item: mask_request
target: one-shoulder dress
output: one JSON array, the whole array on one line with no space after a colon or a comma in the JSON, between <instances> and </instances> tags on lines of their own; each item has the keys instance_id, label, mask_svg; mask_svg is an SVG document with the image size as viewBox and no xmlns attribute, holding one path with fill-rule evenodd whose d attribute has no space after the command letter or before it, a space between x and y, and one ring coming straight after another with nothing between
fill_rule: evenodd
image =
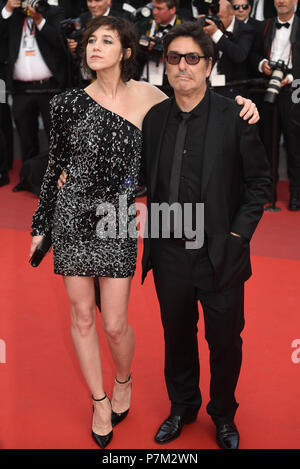
<instances>
[{"instance_id":1,"label":"one-shoulder dress","mask_svg":"<svg viewBox=\"0 0 300 469\"><path fill-rule=\"evenodd\" d=\"M54 273L66 276L82 276L124 278L134 275L136 265L137 237L128 228L132 224L133 210L140 169L142 138L141 131L133 123L101 106L82 89L73 89L55 96L50 102L51 120L52 124L51 128L48 166L43 180L38 207L33 217L31 235L44 235L50 231L52 236L54 263ZM63 169L67 172L67 181L59 191L57 188L57 181Z\"/></svg>"}]
</instances>

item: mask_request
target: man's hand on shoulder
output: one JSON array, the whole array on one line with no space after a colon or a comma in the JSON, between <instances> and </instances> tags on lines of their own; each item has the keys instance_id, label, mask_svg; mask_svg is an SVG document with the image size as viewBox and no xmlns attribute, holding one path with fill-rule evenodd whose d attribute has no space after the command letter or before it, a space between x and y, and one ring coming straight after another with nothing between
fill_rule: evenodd
<instances>
[{"instance_id":1,"label":"man's hand on shoulder","mask_svg":"<svg viewBox=\"0 0 300 469\"><path fill-rule=\"evenodd\" d=\"M255 124L259 121L260 117L259 113L255 104L251 100L238 95L239 96L236 96L235 100L238 105L242 105L243 107L240 113L240 118L241 116L244 120L248 120L248 124Z\"/></svg>"},{"instance_id":2,"label":"man's hand on shoulder","mask_svg":"<svg viewBox=\"0 0 300 469\"><path fill-rule=\"evenodd\" d=\"M64 169L60 176L57 182L57 188L60 189L61 189L61 187L65 184L67 179L67 175L65 171Z\"/></svg>"}]
</instances>

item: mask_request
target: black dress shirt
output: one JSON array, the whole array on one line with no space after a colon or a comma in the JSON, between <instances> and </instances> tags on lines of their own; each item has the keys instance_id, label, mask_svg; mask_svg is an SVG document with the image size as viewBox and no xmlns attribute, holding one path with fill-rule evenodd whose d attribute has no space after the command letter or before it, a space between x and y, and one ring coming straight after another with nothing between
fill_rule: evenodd
<instances>
[{"instance_id":1,"label":"black dress shirt","mask_svg":"<svg viewBox=\"0 0 300 469\"><path fill-rule=\"evenodd\" d=\"M209 108L209 92L207 90L202 100L190 113L192 114L187 123L187 132L181 170L181 176L179 190L179 200L180 204L201 202L201 179L204 142ZM179 114L181 111L174 98L174 100L166 127L159 162L157 187L155 200L160 203L169 201L169 186L176 136L180 118Z\"/></svg>"},{"instance_id":2,"label":"black dress shirt","mask_svg":"<svg viewBox=\"0 0 300 469\"><path fill-rule=\"evenodd\" d=\"M193 230L196 230L196 222L195 207L197 202L201 202L201 189L202 169L204 145L209 111L210 101L209 90L207 90L201 102L190 112L192 115L187 123L187 132L181 170L181 177L179 189L179 203L193 203ZM174 100L165 131L159 161L157 187L154 200L159 203L168 202L169 198L169 185L177 131L180 120L179 112L182 112ZM214 287L213 272L213 267L208 257L206 232L204 235L204 245L201 249L193 250L186 250L192 263L193 278L195 286L200 290L205 290L212 291Z\"/></svg>"}]
</instances>

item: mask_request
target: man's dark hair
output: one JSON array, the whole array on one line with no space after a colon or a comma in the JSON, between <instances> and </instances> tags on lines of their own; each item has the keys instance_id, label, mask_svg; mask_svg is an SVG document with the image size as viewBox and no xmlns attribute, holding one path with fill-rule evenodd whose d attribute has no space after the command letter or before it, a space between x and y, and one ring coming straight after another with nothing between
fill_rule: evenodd
<instances>
[{"instance_id":1,"label":"man's dark hair","mask_svg":"<svg viewBox=\"0 0 300 469\"><path fill-rule=\"evenodd\" d=\"M207 59L214 56L214 50L213 43L210 37L203 30L203 28L200 22L188 21L190 22L185 22L172 28L164 37L163 40L164 54L166 57L170 43L175 39L179 37L189 37L193 38L195 42L199 45L203 53Z\"/></svg>"},{"instance_id":2,"label":"man's dark hair","mask_svg":"<svg viewBox=\"0 0 300 469\"><path fill-rule=\"evenodd\" d=\"M124 82L128 81L135 75L136 67L137 36L134 26L128 21L122 18L109 16L97 16L89 22L82 41L82 51L83 65L84 69L90 73L94 79L96 76L96 72L89 69L87 62L86 49L90 36L101 27L105 26L112 30L117 32L122 46L124 57L126 49L131 49L131 53L130 57L121 59L121 77Z\"/></svg>"},{"instance_id":3,"label":"man's dark hair","mask_svg":"<svg viewBox=\"0 0 300 469\"><path fill-rule=\"evenodd\" d=\"M180 5L180 0L156 0L158 4L159 3L165 3L169 10L170 9L176 7L176 10L178 10Z\"/></svg>"}]
</instances>

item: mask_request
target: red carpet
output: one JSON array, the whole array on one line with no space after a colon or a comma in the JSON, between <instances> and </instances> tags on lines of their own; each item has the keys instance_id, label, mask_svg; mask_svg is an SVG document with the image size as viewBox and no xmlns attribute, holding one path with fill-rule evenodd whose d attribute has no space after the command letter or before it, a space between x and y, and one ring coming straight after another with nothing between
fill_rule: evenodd
<instances>
[{"instance_id":1,"label":"red carpet","mask_svg":"<svg viewBox=\"0 0 300 469\"><path fill-rule=\"evenodd\" d=\"M15 171L11 178L11 184L0 189L0 233L1 237L0 260L1 264L0 283L0 371L1 393L0 418L0 448L12 449L51 448L97 448L90 436L92 413L92 402L78 366L69 334L69 310L61 278L52 273L52 259L49 255L37 270L28 265L31 217L38 199L29 193L12 193L11 189L17 180ZM280 182L278 205L283 209L278 213L266 213L254 237L252 245L252 257L254 276L247 282L246 297L243 365L237 392L237 400L241 404L235 417L241 436L240 449L277 449L299 448L300 434L300 351L292 347L293 341L300 338L300 302L299 281L300 257L299 228L300 214L287 211L288 192L286 183ZM169 405L163 378L163 337L158 305L151 275L146 281L144 287L140 285L141 242L139 244L137 271L133 281L129 317L136 336L136 352L133 367L133 390L131 410L126 420L116 427L110 449L163 449L152 440L161 421L168 415ZM200 314L199 337L201 364L201 388L203 396L203 405L196 423L184 427L180 438L162 448L168 449L216 449L214 427L204 409L208 401L209 382L208 353L203 330L203 322ZM114 370L104 335L99 327L105 381L107 393L111 394L114 376Z\"/></svg>"}]
</instances>

